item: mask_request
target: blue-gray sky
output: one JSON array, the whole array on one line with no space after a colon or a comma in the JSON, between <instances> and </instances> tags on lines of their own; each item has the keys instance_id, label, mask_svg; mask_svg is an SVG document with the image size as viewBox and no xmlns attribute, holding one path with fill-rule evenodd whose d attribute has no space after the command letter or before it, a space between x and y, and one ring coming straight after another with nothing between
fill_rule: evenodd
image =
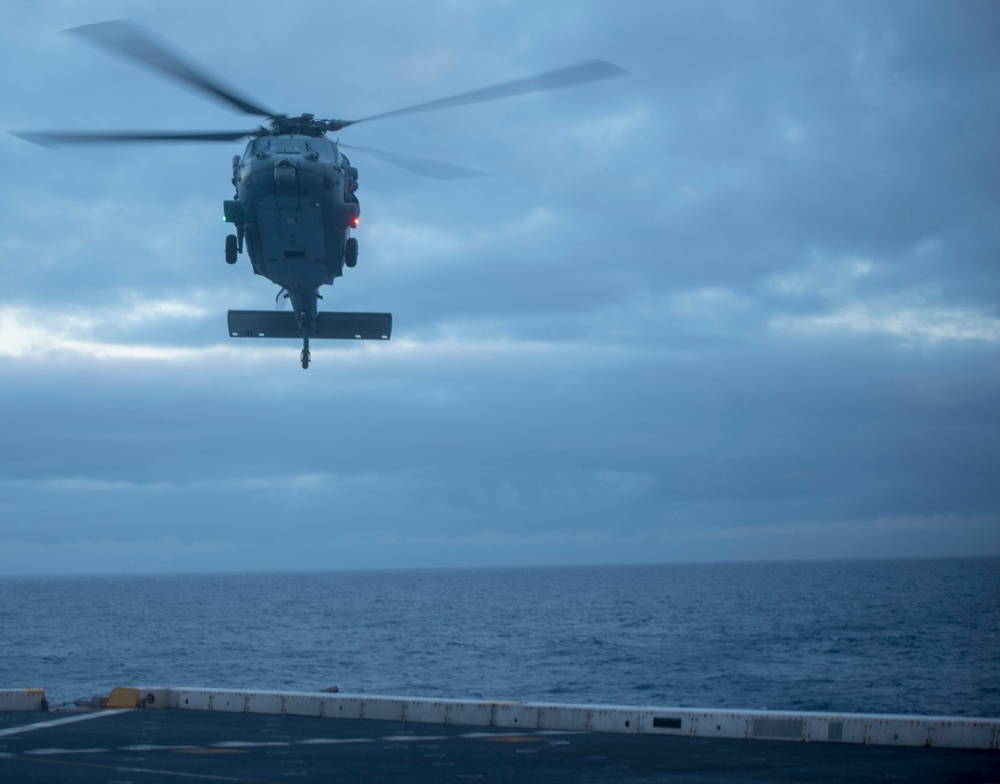
<instances>
[{"instance_id":1,"label":"blue-gray sky","mask_svg":"<svg viewBox=\"0 0 1000 784\"><path fill-rule=\"evenodd\" d=\"M301 371L295 341L232 342L226 335L227 308L271 308L277 287L224 260L221 201L231 197L230 160L243 144L44 149L3 134L0 147L0 573L363 568L999 554L1000 543L1000 6L991 2L486 2L20 2L0 8L0 129L241 129L247 119L58 30L107 19L129 17L264 105L326 117L360 117L596 57L627 68L629 77L533 96L368 124L340 132L342 141L441 160L497 175L459 182L426 180L355 152L363 208L360 264L324 292L326 309L392 311L395 331L388 345L314 344L312 368Z\"/></svg>"}]
</instances>

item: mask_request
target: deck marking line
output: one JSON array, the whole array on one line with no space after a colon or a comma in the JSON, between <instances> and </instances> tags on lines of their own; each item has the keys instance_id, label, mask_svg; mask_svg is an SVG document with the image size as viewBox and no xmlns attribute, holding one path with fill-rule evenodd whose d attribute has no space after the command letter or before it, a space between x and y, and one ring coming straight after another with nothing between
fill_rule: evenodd
<instances>
[{"instance_id":1,"label":"deck marking line","mask_svg":"<svg viewBox=\"0 0 1000 784\"><path fill-rule=\"evenodd\" d=\"M194 745L167 745L145 744L136 744L122 747L119 750L133 752L144 752L162 750L180 750L197 748L201 748Z\"/></svg>"},{"instance_id":2,"label":"deck marking line","mask_svg":"<svg viewBox=\"0 0 1000 784\"><path fill-rule=\"evenodd\" d=\"M480 739L496 737L520 737L524 735L524 733L483 732L472 732L470 733L464 733L458 736L459 737L469 739Z\"/></svg>"},{"instance_id":3,"label":"deck marking line","mask_svg":"<svg viewBox=\"0 0 1000 784\"><path fill-rule=\"evenodd\" d=\"M200 780L238 782L242 784L264 784L256 779L239 778L235 777L179 771L164 769L155 769L84 762L65 760L60 760L42 757L28 757L32 762L50 765L56 765L67 768L74 767L108 770L118 773L132 773L153 774Z\"/></svg>"},{"instance_id":4,"label":"deck marking line","mask_svg":"<svg viewBox=\"0 0 1000 784\"><path fill-rule=\"evenodd\" d=\"M153 774L183 778L188 778L200 780L224 781L237 782L248 782L254 780L224 776L158 769L151 769L135 767L112 767L111 769L117 772Z\"/></svg>"},{"instance_id":5,"label":"deck marking line","mask_svg":"<svg viewBox=\"0 0 1000 784\"><path fill-rule=\"evenodd\" d=\"M224 741L210 744L208 745L212 748L227 749L256 748L257 747L286 747L292 744L288 742L282 741L262 741L258 742L250 741Z\"/></svg>"},{"instance_id":6,"label":"deck marking line","mask_svg":"<svg viewBox=\"0 0 1000 784\"><path fill-rule=\"evenodd\" d=\"M87 713L71 716L64 718L14 727L0 730L0 737L9 736L31 731L48 728L65 724L120 714L129 711L126 709L119 710L108 710L91 713Z\"/></svg>"}]
</instances>

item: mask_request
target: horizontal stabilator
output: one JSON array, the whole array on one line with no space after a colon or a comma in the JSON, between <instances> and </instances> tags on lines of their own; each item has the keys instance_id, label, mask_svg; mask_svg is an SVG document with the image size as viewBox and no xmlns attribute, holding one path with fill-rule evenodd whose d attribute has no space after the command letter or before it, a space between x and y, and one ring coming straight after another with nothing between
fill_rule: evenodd
<instances>
[{"instance_id":1,"label":"horizontal stabilator","mask_svg":"<svg viewBox=\"0 0 1000 784\"><path fill-rule=\"evenodd\" d=\"M230 310L227 314L230 337L245 338L294 338L387 340L391 337L392 317L391 313L368 313L318 312L314 327L305 334L295 314L287 312Z\"/></svg>"}]
</instances>

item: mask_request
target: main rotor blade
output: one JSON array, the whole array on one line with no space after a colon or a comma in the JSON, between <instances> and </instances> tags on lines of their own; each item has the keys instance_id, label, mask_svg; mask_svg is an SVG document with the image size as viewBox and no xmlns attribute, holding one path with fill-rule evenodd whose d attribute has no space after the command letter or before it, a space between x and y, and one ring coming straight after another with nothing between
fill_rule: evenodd
<instances>
[{"instance_id":1,"label":"main rotor blade","mask_svg":"<svg viewBox=\"0 0 1000 784\"><path fill-rule=\"evenodd\" d=\"M595 59L573 66L563 68L463 93L450 97L408 107L351 121L347 125L357 123L501 99L536 92L562 88L582 83L625 75L625 70L609 62Z\"/></svg>"},{"instance_id":2,"label":"main rotor blade","mask_svg":"<svg viewBox=\"0 0 1000 784\"><path fill-rule=\"evenodd\" d=\"M133 142L183 142L187 141L208 142L227 142L238 141L257 131L234 131L232 132L169 132L109 133L99 132L91 133L37 132L11 132L11 135L42 146L50 146L64 144L91 144Z\"/></svg>"},{"instance_id":3,"label":"main rotor blade","mask_svg":"<svg viewBox=\"0 0 1000 784\"><path fill-rule=\"evenodd\" d=\"M344 144L338 142L338 147L359 151L381 159L400 167L433 179L447 180L493 176L488 173L465 168L450 164L417 157L370 148Z\"/></svg>"},{"instance_id":4,"label":"main rotor blade","mask_svg":"<svg viewBox=\"0 0 1000 784\"><path fill-rule=\"evenodd\" d=\"M233 89L210 77L202 70L186 62L132 23L122 20L113 20L69 29L64 31L79 36L172 77L186 84L202 91L247 114L268 117L275 116L273 112L248 99L241 96Z\"/></svg>"}]
</instances>

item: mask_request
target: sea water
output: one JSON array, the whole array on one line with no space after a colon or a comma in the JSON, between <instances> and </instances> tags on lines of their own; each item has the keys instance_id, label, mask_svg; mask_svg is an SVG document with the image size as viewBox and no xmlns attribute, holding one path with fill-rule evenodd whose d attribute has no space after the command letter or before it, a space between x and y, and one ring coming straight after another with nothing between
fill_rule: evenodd
<instances>
[{"instance_id":1,"label":"sea water","mask_svg":"<svg viewBox=\"0 0 1000 784\"><path fill-rule=\"evenodd\" d=\"M0 578L0 688L45 687L53 704L108 692L114 685L179 686L314 691L337 685L342 692L474 699L786 710L1000 716L1000 559L861 561L341 572Z\"/></svg>"}]
</instances>

